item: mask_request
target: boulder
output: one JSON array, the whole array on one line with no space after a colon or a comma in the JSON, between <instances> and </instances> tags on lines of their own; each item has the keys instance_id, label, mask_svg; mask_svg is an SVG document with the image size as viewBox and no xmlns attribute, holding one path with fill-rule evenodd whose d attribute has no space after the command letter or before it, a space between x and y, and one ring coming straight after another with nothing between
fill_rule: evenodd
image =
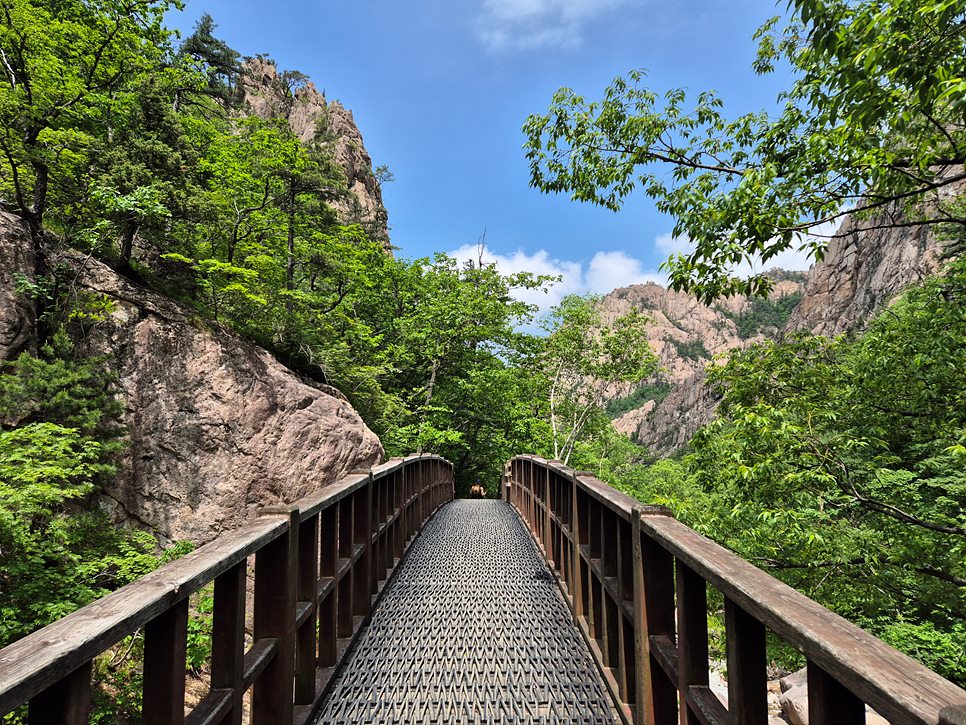
<instances>
[{"instance_id":1,"label":"boulder","mask_svg":"<svg viewBox=\"0 0 966 725\"><path fill-rule=\"evenodd\" d=\"M782 679L782 687L785 688L785 681L789 680L790 687L784 690L780 698L781 706L786 718L791 725L808 725L809 720L808 715L807 684L804 677L804 669L788 677ZM865 721L867 725L889 725L889 721L877 713L870 707L866 706Z\"/></svg>"},{"instance_id":2,"label":"boulder","mask_svg":"<svg viewBox=\"0 0 966 725\"><path fill-rule=\"evenodd\" d=\"M92 327L85 343L89 354L99 356L118 374L119 394L125 404L123 420L128 433L119 473L103 490L104 502L118 521L132 521L165 540L189 540L200 544L251 519L260 507L290 502L340 478L357 468L366 468L380 461L384 452L378 439L338 390L300 377L264 350L215 323L201 319L193 311L128 280L100 262L67 252L62 260L76 268L76 286L111 300L112 312Z\"/></svg>"}]
</instances>

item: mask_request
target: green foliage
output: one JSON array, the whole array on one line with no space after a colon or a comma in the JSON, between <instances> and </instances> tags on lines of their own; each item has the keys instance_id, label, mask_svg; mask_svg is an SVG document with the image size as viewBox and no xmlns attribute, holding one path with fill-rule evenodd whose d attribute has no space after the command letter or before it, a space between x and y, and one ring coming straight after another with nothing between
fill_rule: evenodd
<instances>
[{"instance_id":1,"label":"green foliage","mask_svg":"<svg viewBox=\"0 0 966 725\"><path fill-rule=\"evenodd\" d=\"M734 355L728 363L710 368L709 379L723 395L718 418L695 435L687 466L694 483L680 487L687 499L689 486L697 485L699 504L672 503L692 525L831 608L869 627L961 683L963 635L958 614L966 604L966 479L959 450L966 438L966 267L956 262L947 274L911 291L880 315L861 337L831 339L802 334L783 343L767 342ZM890 627L902 612L903 626Z\"/></svg>"},{"instance_id":2,"label":"green foliage","mask_svg":"<svg viewBox=\"0 0 966 725\"><path fill-rule=\"evenodd\" d=\"M657 371L657 359L647 343L646 317L636 310L620 316L605 325L600 313L597 299L568 295L553 310L545 324L548 334L539 361L539 368L546 391L552 440L552 457L567 463L585 431L595 418L606 420L602 413L605 398L614 387L626 389L640 384Z\"/></svg>"},{"instance_id":3,"label":"green foliage","mask_svg":"<svg viewBox=\"0 0 966 725\"><path fill-rule=\"evenodd\" d=\"M801 292L795 292L790 294L772 298L765 297L752 299L745 311L738 313L733 313L723 308L718 308L723 314L735 322L738 335L742 340L751 338L761 333L782 329L803 296Z\"/></svg>"},{"instance_id":4,"label":"green foliage","mask_svg":"<svg viewBox=\"0 0 966 725\"><path fill-rule=\"evenodd\" d=\"M161 26L165 10L178 3L165 0L134 0L122 4L106 0L94 2L69 1L56 3L14 0L4 4L0 26L0 49L5 60L0 78L0 143L3 197L13 200L35 234L40 231L51 203L58 213L83 199L98 139L110 125L111 112L128 102L135 78L159 63L170 33ZM60 216L58 224L70 224L67 216Z\"/></svg>"},{"instance_id":5,"label":"green foliage","mask_svg":"<svg viewBox=\"0 0 966 725\"><path fill-rule=\"evenodd\" d=\"M40 359L24 354L0 376L0 565L0 588L5 592L0 608L0 645L6 644L153 569L158 563L151 553L156 543L151 535L117 530L108 523L104 514L87 504L102 477L116 471L109 454L117 448L116 433L109 420L117 408L106 387L110 380L96 364L62 358Z\"/></svg>"},{"instance_id":6,"label":"green foliage","mask_svg":"<svg viewBox=\"0 0 966 725\"><path fill-rule=\"evenodd\" d=\"M671 390L671 384L661 381L657 381L642 385L634 389L629 395L608 400L604 407L606 414L612 419L617 418L630 411L640 408L649 401L653 401L657 404L663 401Z\"/></svg>"},{"instance_id":7,"label":"green foliage","mask_svg":"<svg viewBox=\"0 0 966 725\"><path fill-rule=\"evenodd\" d=\"M189 672L198 674L209 665L211 654L211 638L213 622L214 596L214 586L210 585L192 597L192 606L188 622L186 654L186 666Z\"/></svg>"},{"instance_id":8,"label":"green foliage","mask_svg":"<svg viewBox=\"0 0 966 725\"><path fill-rule=\"evenodd\" d=\"M751 113L732 119L723 115L723 101L712 91L701 92L689 107L684 89L671 89L662 95L644 87L645 73L637 70L613 81L600 101L590 102L567 88L557 91L547 114L530 116L524 128L532 185L546 192L559 192L615 210L638 187L676 221L673 233L696 244L694 250L667 263L673 287L695 292L704 302L735 293L765 295L774 282L764 272L742 280L731 272L737 263L767 261L789 247L802 246L820 259L826 241L803 233L852 212L872 217L871 228L894 225L890 216L871 216L895 203L908 207L907 224L962 223L961 209L937 190L962 180L966 148L966 107L961 101L966 82L966 13L961 2L949 0L924 4L918 0L792 0L786 26L770 19L756 34L759 45L755 71L769 74L778 65L791 68L797 81L779 96L779 114Z\"/></svg>"},{"instance_id":9,"label":"green foliage","mask_svg":"<svg viewBox=\"0 0 966 725\"><path fill-rule=\"evenodd\" d=\"M690 338L682 342L672 338L670 341L673 345L680 356L686 359L694 361L707 360L711 358L711 355L704 345L702 340L695 338Z\"/></svg>"}]
</instances>

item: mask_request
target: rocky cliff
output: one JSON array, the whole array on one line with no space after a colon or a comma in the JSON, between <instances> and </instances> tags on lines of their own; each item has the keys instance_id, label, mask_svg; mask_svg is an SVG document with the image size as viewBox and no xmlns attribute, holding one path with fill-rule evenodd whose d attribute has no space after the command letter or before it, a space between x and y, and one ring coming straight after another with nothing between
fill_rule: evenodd
<instances>
[{"instance_id":1,"label":"rocky cliff","mask_svg":"<svg viewBox=\"0 0 966 725\"><path fill-rule=\"evenodd\" d=\"M380 184L373 171L373 165L351 111L345 108L337 101L329 102L313 83L300 74L280 73L274 63L264 58L247 58L242 68L241 81L243 105L247 113L263 118L286 118L292 131L303 143L318 142L328 146L334 160L344 173L349 193L347 198L332 203L346 223L361 223L373 239L383 242L389 252L388 215L383 203Z\"/></svg>"},{"instance_id":2,"label":"rocky cliff","mask_svg":"<svg viewBox=\"0 0 966 725\"><path fill-rule=\"evenodd\" d=\"M23 284L33 279L35 272L35 263L32 244L26 229L15 215L0 210L0 360L11 360L21 353L33 347L35 317L34 308L27 295L22 293Z\"/></svg>"},{"instance_id":3,"label":"rocky cliff","mask_svg":"<svg viewBox=\"0 0 966 725\"><path fill-rule=\"evenodd\" d=\"M807 330L817 334L832 336L861 327L875 312L883 308L899 291L937 272L940 266L942 245L928 227L869 229L880 225L887 220L877 217L861 222L850 217L845 220L838 234L830 243L823 260L815 264L810 271L804 296L787 323L787 330Z\"/></svg>"},{"instance_id":4,"label":"rocky cliff","mask_svg":"<svg viewBox=\"0 0 966 725\"><path fill-rule=\"evenodd\" d=\"M709 419L714 407L713 398L703 384L704 369L711 358L776 335L785 321L788 312L800 299L804 286L804 275L775 271L775 289L767 301L758 301L741 298L728 298L712 306L701 303L692 295L667 289L654 283L635 285L613 291L602 299L604 320L608 321L635 308L649 316L648 331L649 342L661 365L661 373L637 394L636 400L650 393L650 399L614 419L615 428L643 443L655 454L664 455L685 444L695 430ZM620 401L612 401L612 412L621 412Z\"/></svg>"},{"instance_id":5,"label":"rocky cliff","mask_svg":"<svg viewBox=\"0 0 966 725\"><path fill-rule=\"evenodd\" d=\"M645 445L656 456L668 455L686 445L696 430L711 419L718 400L704 384L704 369L711 356L800 329L823 335L834 335L860 328L904 288L940 270L943 245L928 228L887 226L894 215L859 221L850 217L845 220L839 234L830 243L823 260L812 266L805 278L781 278L770 299L772 303L796 301L794 308L784 310L784 320L777 309L785 305L763 306L761 301L730 299L711 307L703 306L692 297L651 284L616 290L605 298L605 305L617 315L632 305L652 316L651 344L664 366L663 379L670 384L659 397L623 414L614 421L615 428ZM756 327L756 321L780 323Z\"/></svg>"},{"instance_id":6,"label":"rocky cliff","mask_svg":"<svg viewBox=\"0 0 966 725\"><path fill-rule=\"evenodd\" d=\"M187 539L200 544L252 517L259 507L292 501L361 467L368 467L382 459L382 445L338 391L302 379L263 350L215 324L198 318L190 309L137 285L92 258L67 250L52 262L66 272L74 289L101 296L109 302L110 313L91 327L80 350L101 357L118 376L117 393L125 406L122 422L127 430L127 446L120 457L121 473L104 489L103 498L116 520L132 522L167 540ZM0 259L18 264L5 269L0 292L4 300L20 300L9 284L17 278L30 282L29 240L19 219L3 212L0 216ZM0 351L9 360L29 339L28 320L16 305L4 304L0 311L0 331L10 330Z\"/></svg>"}]
</instances>

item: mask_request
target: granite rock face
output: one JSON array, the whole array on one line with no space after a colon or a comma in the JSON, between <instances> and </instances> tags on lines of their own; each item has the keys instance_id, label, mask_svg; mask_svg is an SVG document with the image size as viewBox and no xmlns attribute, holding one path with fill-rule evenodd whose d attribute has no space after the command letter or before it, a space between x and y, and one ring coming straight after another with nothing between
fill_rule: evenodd
<instances>
[{"instance_id":1,"label":"granite rock face","mask_svg":"<svg viewBox=\"0 0 966 725\"><path fill-rule=\"evenodd\" d=\"M104 295L115 303L112 314L94 327L85 344L91 354L104 356L118 374L129 446L124 450L120 473L104 490L104 500L118 521L131 520L167 540L187 539L200 544L249 520L260 507L290 502L348 474L352 470L377 464L384 454L380 443L339 391L302 379L264 350L213 323L199 319L184 307L132 283L97 261L67 253L64 260L78 269L77 284L90 292Z\"/></svg>"},{"instance_id":2,"label":"granite rock face","mask_svg":"<svg viewBox=\"0 0 966 725\"><path fill-rule=\"evenodd\" d=\"M17 216L5 211L0 211L0 360L12 360L22 352L32 349L34 344L35 311L29 297L17 290L24 280L33 280L35 272L35 263L32 244L26 228Z\"/></svg>"},{"instance_id":3,"label":"granite rock face","mask_svg":"<svg viewBox=\"0 0 966 725\"><path fill-rule=\"evenodd\" d=\"M272 62L258 57L246 59L243 67L241 84L247 113L263 118L285 118L293 132L303 143L318 142L327 145L334 160L344 173L350 194L347 199L331 202L344 222L361 224L374 240L381 241L389 252L388 214L384 206L379 181L373 172L372 160L364 145L362 135L355 122L352 112L337 101L329 102L310 80L300 79L288 88L285 79Z\"/></svg>"},{"instance_id":4,"label":"granite rock face","mask_svg":"<svg viewBox=\"0 0 966 725\"><path fill-rule=\"evenodd\" d=\"M49 259L50 266L69 270L75 290L103 296L112 303L110 313L91 327L79 350L101 358L118 376L118 395L125 405L123 416L128 445L120 455L118 475L104 487L102 500L116 521L147 529L164 541L183 540L203 543L248 521L262 507L291 502L358 469L371 467L384 457L381 443L338 390L303 379L262 349L179 304L126 279L104 264L76 252L66 251ZM0 299L0 330L5 360L30 347L34 332L31 308L22 312L16 274L31 282L34 273L29 235L18 217L3 212L0 216Z\"/></svg>"},{"instance_id":5,"label":"granite rock face","mask_svg":"<svg viewBox=\"0 0 966 725\"><path fill-rule=\"evenodd\" d=\"M883 220L876 218L862 222L848 216L837 235L830 243L823 260L814 265L810 271L805 295L787 322L786 330L806 330L816 334L832 336L861 327L905 287L922 281L939 270L942 247L928 227L892 228L867 230L863 227L880 224Z\"/></svg>"},{"instance_id":6,"label":"granite rock face","mask_svg":"<svg viewBox=\"0 0 966 725\"><path fill-rule=\"evenodd\" d=\"M764 327L753 334L743 336L736 320L751 310L752 302L744 298L727 298L711 306L701 303L692 295L667 289L654 283L616 289L602 299L603 317L606 323L635 308L648 316L648 337L651 348L658 358L662 369L656 380L671 387L662 400L651 400L617 418L613 423L616 429L647 446L654 455L666 455L685 445L697 429L711 419L717 402L716 396L704 385L706 367L712 358L777 335L781 332L776 327ZM799 275L779 273L771 297L775 299L800 294L805 287Z\"/></svg>"},{"instance_id":7,"label":"granite rock face","mask_svg":"<svg viewBox=\"0 0 966 725\"><path fill-rule=\"evenodd\" d=\"M664 378L673 387L664 399L628 412L613 422L617 429L646 445L655 456L666 456L686 445L698 428L712 419L718 399L705 385L704 369L710 357L799 330L830 336L860 329L906 287L920 282L941 269L943 245L927 227L888 227L898 211L890 215L863 220L847 217L835 238L829 243L824 259L811 267L804 285L786 279L777 284L772 297L801 292L801 298L782 329L763 329L760 334L742 340L732 318L747 310L751 301L731 297L708 308L690 296L650 284L616 290L605 297L605 305L614 308L616 315L634 305L653 318L650 343L665 369Z\"/></svg>"}]
</instances>

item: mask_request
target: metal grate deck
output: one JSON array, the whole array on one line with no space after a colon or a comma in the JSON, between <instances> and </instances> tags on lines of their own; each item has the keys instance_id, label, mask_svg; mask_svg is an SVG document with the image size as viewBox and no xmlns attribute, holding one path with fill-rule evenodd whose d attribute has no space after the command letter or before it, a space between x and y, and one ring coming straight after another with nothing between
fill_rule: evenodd
<instances>
[{"instance_id":1,"label":"metal grate deck","mask_svg":"<svg viewBox=\"0 0 966 725\"><path fill-rule=\"evenodd\" d=\"M366 630L322 706L318 723L486 723L491 724L614 723L611 705L600 676L547 567L519 518L506 502L487 500L458 500L446 505L428 522L381 599Z\"/></svg>"}]
</instances>

